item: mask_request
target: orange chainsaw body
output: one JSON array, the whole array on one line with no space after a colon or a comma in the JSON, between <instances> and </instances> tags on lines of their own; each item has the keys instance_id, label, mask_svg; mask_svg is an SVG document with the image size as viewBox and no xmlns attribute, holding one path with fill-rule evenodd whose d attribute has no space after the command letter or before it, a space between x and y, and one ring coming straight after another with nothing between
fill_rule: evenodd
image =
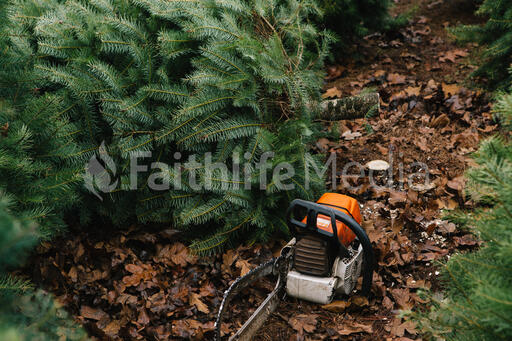
<instances>
[{"instance_id":1,"label":"orange chainsaw body","mask_svg":"<svg viewBox=\"0 0 512 341\"><path fill-rule=\"evenodd\" d=\"M316 203L332 208L349 215L360 225L362 221L362 218L359 205L356 199L350 197L339 193L324 193ZM337 220L336 225L338 238L341 244L348 246L356 237L355 233L343 223ZM333 233L330 217L320 214L317 216L317 228L328 232ZM304 218L303 222L306 222L307 218Z\"/></svg>"}]
</instances>

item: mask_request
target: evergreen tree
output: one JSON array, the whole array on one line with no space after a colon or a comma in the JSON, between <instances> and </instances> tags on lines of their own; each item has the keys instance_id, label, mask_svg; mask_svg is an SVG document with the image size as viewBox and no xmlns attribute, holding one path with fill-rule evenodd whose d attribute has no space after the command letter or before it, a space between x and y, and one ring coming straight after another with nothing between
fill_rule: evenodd
<instances>
[{"instance_id":1,"label":"evergreen tree","mask_svg":"<svg viewBox=\"0 0 512 341\"><path fill-rule=\"evenodd\" d=\"M73 156L77 147L66 137L76 130L63 113L64 108L55 95L45 95L36 86L32 66L33 55L30 47L22 37L24 33L11 30L6 17L6 2L0 2L0 93L0 340L51 340L62 339L77 340L86 338L85 332L74 324L63 310L58 307L51 296L40 290L35 291L29 282L9 274L12 270L22 265L28 254L40 240L52 237L64 226L64 212L72 207L78 196L74 186L81 182L81 174L84 160Z\"/></svg>"},{"instance_id":2,"label":"evergreen tree","mask_svg":"<svg viewBox=\"0 0 512 341\"><path fill-rule=\"evenodd\" d=\"M20 206L14 196L10 196L2 192L0 196L0 340L11 341L18 341L46 340L51 341L59 339L72 340L84 340L87 336L82 329L75 325L64 311L58 307L51 296L41 291L33 291L32 286L27 281L11 276L7 272L11 267L21 265L28 251L35 246L39 239L36 224L32 221L25 219L26 215L20 219L13 215L13 209Z\"/></svg>"},{"instance_id":3,"label":"evergreen tree","mask_svg":"<svg viewBox=\"0 0 512 341\"><path fill-rule=\"evenodd\" d=\"M116 179L120 185L101 201L91 195L80 204L83 223L87 223L95 212L110 217L117 226L135 218L142 222L173 222L182 227L194 227L194 236L211 236L193 246L199 251L207 252L221 246L243 230L245 239L264 239L272 233L287 228L282 220L285 206L295 197L314 199L324 183L312 170L319 167L319 157L308 155L308 144L314 140L317 129L312 122L323 77L322 66L331 37L325 32L319 32L308 20L319 12L314 1L225 1L203 0L194 2L153 0L36 1L14 0L8 11L16 44L30 50L37 88L64 108L59 112L74 128L59 145L72 146L73 150L59 151L62 159L89 158L104 141L105 166L116 165ZM164 172L153 170L139 175L137 190L130 190L129 155L151 151L153 156L143 159L144 163L161 162L171 166ZM204 164L203 152L212 152L212 161L229 165L228 171L182 168L188 157L197 153L199 163ZM272 169L282 161L288 162L295 170L286 183L295 185L295 190L284 190L272 177ZM156 192L148 185L155 173L170 180L181 179L182 187ZM244 179L231 171L233 165L238 163L241 170L254 170L246 188ZM270 167L262 170L257 167L264 152L274 152ZM258 188L261 172L268 173L269 185L264 191ZM199 189L190 185L188 179L192 174L200 185ZM310 179L311 188L305 188L306 179ZM178 161L176 151L183 155Z\"/></svg>"},{"instance_id":4,"label":"evergreen tree","mask_svg":"<svg viewBox=\"0 0 512 341\"><path fill-rule=\"evenodd\" d=\"M472 75L476 77L482 77L486 80L485 84L491 88L507 88L512 82L512 75L502 71L509 68L512 64L512 1L508 0L484 0L477 11L476 14L489 18L484 25L462 25L451 30L461 42L474 42L486 47L482 54L482 61L481 65Z\"/></svg>"},{"instance_id":5,"label":"evergreen tree","mask_svg":"<svg viewBox=\"0 0 512 341\"><path fill-rule=\"evenodd\" d=\"M505 136L491 138L482 144L476 156L477 167L470 170L468 174L469 191L474 199L483 205L473 212L456 214L453 218L462 225L473 230L484 242L483 246L475 252L457 254L450 258L443 270L444 297L431 296L431 308L426 312L415 315L421 328L431 338L437 337L448 340L512 340L512 186L512 146L509 133ZM495 106L495 110L510 133L512 126L512 92L501 97Z\"/></svg>"}]
</instances>

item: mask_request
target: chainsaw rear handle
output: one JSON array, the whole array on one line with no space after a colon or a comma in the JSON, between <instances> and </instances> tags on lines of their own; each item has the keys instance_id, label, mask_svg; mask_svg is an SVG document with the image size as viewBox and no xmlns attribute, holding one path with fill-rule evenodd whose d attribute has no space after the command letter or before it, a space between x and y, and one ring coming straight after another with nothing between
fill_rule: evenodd
<instances>
[{"instance_id":1,"label":"chainsaw rear handle","mask_svg":"<svg viewBox=\"0 0 512 341\"><path fill-rule=\"evenodd\" d=\"M335 239L337 243L342 251L347 251L345 246L339 241L338 237L336 221L340 221L353 231L363 248L363 255L364 265L362 269L363 273L362 294L366 296L370 293L373 276L373 272L375 264L375 257L371 243L364 229L350 216L338 210L316 203L299 199L294 199L290 205L287 212L287 222L293 236L299 234L298 228L305 232L308 231L319 233L327 237ZM331 222L332 232L321 229L317 227L317 218L319 214L331 217ZM293 213L297 207L301 207L307 210L307 218L305 223L294 218Z\"/></svg>"}]
</instances>

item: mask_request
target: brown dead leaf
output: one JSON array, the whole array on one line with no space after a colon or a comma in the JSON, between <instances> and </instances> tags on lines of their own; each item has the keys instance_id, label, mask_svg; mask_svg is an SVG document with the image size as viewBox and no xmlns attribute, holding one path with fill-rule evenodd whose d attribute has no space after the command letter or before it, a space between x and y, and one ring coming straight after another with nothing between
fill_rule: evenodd
<instances>
[{"instance_id":1,"label":"brown dead leaf","mask_svg":"<svg viewBox=\"0 0 512 341\"><path fill-rule=\"evenodd\" d=\"M402 191L397 191L393 190L391 191L390 192L390 196L388 200L389 204L393 206L395 206L400 203L405 203L407 200L407 193Z\"/></svg>"},{"instance_id":2,"label":"brown dead leaf","mask_svg":"<svg viewBox=\"0 0 512 341\"><path fill-rule=\"evenodd\" d=\"M91 306L82 306L80 309L80 315L88 319L96 320L100 320L103 318L108 317L108 316L103 310L90 307Z\"/></svg>"},{"instance_id":3,"label":"brown dead leaf","mask_svg":"<svg viewBox=\"0 0 512 341\"><path fill-rule=\"evenodd\" d=\"M405 90L407 96L419 96L420 94L421 87L407 87Z\"/></svg>"},{"instance_id":4,"label":"brown dead leaf","mask_svg":"<svg viewBox=\"0 0 512 341\"><path fill-rule=\"evenodd\" d=\"M416 280L412 277L408 277L406 281L406 286L409 288L425 288L429 289L431 287L430 283L426 283L425 280Z\"/></svg>"},{"instance_id":5,"label":"brown dead leaf","mask_svg":"<svg viewBox=\"0 0 512 341\"><path fill-rule=\"evenodd\" d=\"M320 151L325 152L329 149L329 144L330 142L328 138L322 137L317 140L316 146Z\"/></svg>"},{"instance_id":6,"label":"brown dead leaf","mask_svg":"<svg viewBox=\"0 0 512 341\"><path fill-rule=\"evenodd\" d=\"M238 257L233 249L231 249L227 251L222 255L223 262L221 268L222 272L227 273L231 273L231 266L237 257Z\"/></svg>"},{"instance_id":7,"label":"brown dead leaf","mask_svg":"<svg viewBox=\"0 0 512 341\"><path fill-rule=\"evenodd\" d=\"M436 117L431 121L430 126L434 128L442 128L446 126L450 123L450 121L449 117L445 114L444 113L437 117Z\"/></svg>"},{"instance_id":8,"label":"brown dead leaf","mask_svg":"<svg viewBox=\"0 0 512 341\"><path fill-rule=\"evenodd\" d=\"M322 98L331 98L340 97L342 96L341 89L340 91L337 87L333 87L328 89L327 89L325 93L322 94Z\"/></svg>"},{"instance_id":9,"label":"brown dead leaf","mask_svg":"<svg viewBox=\"0 0 512 341\"><path fill-rule=\"evenodd\" d=\"M439 198L435 200L435 202L438 206L439 209L443 209L452 210L458 207L458 203L454 200L449 198Z\"/></svg>"},{"instance_id":10,"label":"brown dead leaf","mask_svg":"<svg viewBox=\"0 0 512 341\"><path fill-rule=\"evenodd\" d=\"M448 51L439 55L439 61L442 62L446 62L448 61L454 63L458 57L466 57L468 54L468 52L464 50L457 49L457 50Z\"/></svg>"},{"instance_id":11,"label":"brown dead leaf","mask_svg":"<svg viewBox=\"0 0 512 341\"><path fill-rule=\"evenodd\" d=\"M304 331L311 333L316 329L317 319L318 315L314 314L299 314L301 315L294 316L289 319L288 322L293 329L296 330L299 334L303 334Z\"/></svg>"},{"instance_id":12,"label":"brown dead leaf","mask_svg":"<svg viewBox=\"0 0 512 341\"><path fill-rule=\"evenodd\" d=\"M8 135L9 126L9 122L7 122L1 126L0 127L0 133L3 137L7 137Z\"/></svg>"},{"instance_id":13,"label":"brown dead leaf","mask_svg":"<svg viewBox=\"0 0 512 341\"><path fill-rule=\"evenodd\" d=\"M199 295L202 297L209 296L214 296L217 292L216 288L214 286L211 282L206 282L205 284L201 286Z\"/></svg>"},{"instance_id":14,"label":"brown dead leaf","mask_svg":"<svg viewBox=\"0 0 512 341\"><path fill-rule=\"evenodd\" d=\"M459 93L461 89L457 84L447 84L443 82L442 85L442 89L446 99L450 98L453 95L455 95Z\"/></svg>"},{"instance_id":15,"label":"brown dead leaf","mask_svg":"<svg viewBox=\"0 0 512 341\"><path fill-rule=\"evenodd\" d=\"M140 266L133 264L126 264L124 269L133 274L138 274L143 272L143 268Z\"/></svg>"},{"instance_id":16,"label":"brown dead leaf","mask_svg":"<svg viewBox=\"0 0 512 341\"><path fill-rule=\"evenodd\" d=\"M396 85L405 84L406 78L405 76L395 73L389 73L387 77L387 81L392 85Z\"/></svg>"},{"instance_id":17,"label":"brown dead leaf","mask_svg":"<svg viewBox=\"0 0 512 341\"><path fill-rule=\"evenodd\" d=\"M77 282L77 275L78 277L77 268L74 266L69 270L68 275L72 281L73 282Z\"/></svg>"},{"instance_id":18,"label":"brown dead leaf","mask_svg":"<svg viewBox=\"0 0 512 341\"><path fill-rule=\"evenodd\" d=\"M171 247L169 251L170 253L170 258L173 263L180 266L185 267L189 261L189 256L187 247L183 244L178 242L179 243L174 243Z\"/></svg>"},{"instance_id":19,"label":"brown dead leaf","mask_svg":"<svg viewBox=\"0 0 512 341\"><path fill-rule=\"evenodd\" d=\"M351 304L361 307L367 306L369 305L368 298L364 296L360 296L359 295L355 296L351 296L350 300Z\"/></svg>"},{"instance_id":20,"label":"brown dead leaf","mask_svg":"<svg viewBox=\"0 0 512 341\"><path fill-rule=\"evenodd\" d=\"M438 230L441 234L445 235L453 233L456 231L456 226L454 223L446 221L442 221L439 225L438 228Z\"/></svg>"},{"instance_id":21,"label":"brown dead leaf","mask_svg":"<svg viewBox=\"0 0 512 341\"><path fill-rule=\"evenodd\" d=\"M148 324L149 324L150 320L148 315L147 314L146 310L144 308L140 310L139 315L137 321L139 324L144 326Z\"/></svg>"},{"instance_id":22,"label":"brown dead leaf","mask_svg":"<svg viewBox=\"0 0 512 341\"><path fill-rule=\"evenodd\" d=\"M379 78L385 76L386 74L387 73L383 70L377 70L377 72L376 70L374 74L373 74L375 78Z\"/></svg>"},{"instance_id":23,"label":"brown dead leaf","mask_svg":"<svg viewBox=\"0 0 512 341\"><path fill-rule=\"evenodd\" d=\"M410 334L415 335L417 334L416 327L414 322L410 320L402 323L400 318L395 318L393 321L389 330L392 335L395 336L402 337L404 334L406 329Z\"/></svg>"},{"instance_id":24,"label":"brown dead leaf","mask_svg":"<svg viewBox=\"0 0 512 341\"><path fill-rule=\"evenodd\" d=\"M197 330L201 328L204 325L198 321L191 319L179 319L181 320L176 320L172 322L172 328L173 334L180 337L189 339L196 334Z\"/></svg>"},{"instance_id":25,"label":"brown dead leaf","mask_svg":"<svg viewBox=\"0 0 512 341\"><path fill-rule=\"evenodd\" d=\"M455 241L458 245L473 246L478 244L478 241L474 235L470 234L467 234L461 237L453 237Z\"/></svg>"},{"instance_id":26,"label":"brown dead leaf","mask_svg":"<svg viewBox=\"0 0 512 341\"><path fill-rule=\"evenodd\" d=\"M107 324L107 326L103 329L102 329L105 334L110 337L114 337L117 336L121 328L121 326L120 321L116 320L114 320Z\"/></svg>"},{"instance_id":27,"label":"brown dead leaf","mask_svg":"<svg viewBox=\"0 0 512 341\"><path fill-rule=\"evenodd\" d=\"M371 324L368 325L366 324L359 323L354 320L344 320L339 326L337 330L340 335L348 335L356 333L361 333L361 332L370 334L373 332L373 328Z\"/></svg>"},{"instance_id":28,"label":"brown dead leaf","mask_svg":"<svg viewBox=\"0 0 512 341\"><path fill-rule=\"evenodd\" d=\"M343 133L342 136L345 140L354 140L354 139L362 136L363 135L359 132L358 132L347 131Z\"/></svg>"},{"instance_id":29,"label":"brown dead leaf","mask_svg":"<svg viewBox=\"0 0 512 341\"><path fill-rule=\"evenodd\" d=\"M410 293L408 289L400 288L396 288L391 291L391 293L395 301L399 306L401 309L406 310L410 310L413 306L413 301L411 297Z\"/></svg>"},{"instance_id":30,"label":"brown dead leaf","mask_svg":"<svg viewBox=\"0 0 512 341\"><path fill-rule=\"evenodd\" d=\"M382 305L388 310L392 310L394 306L394 305L393 301L387 296L385 296L382 302Z\"/></svg>"},{"instance_id":31,"label":"brown dead leaf","mask_svg":"<svg viewBox=\"0 0 512 341\"><path fill-rule=\"evenodd\" d=\"M327 67L327 79L332 80L337 78L341 76L345 70L346 69L344 66L338 65L331 65Z\"/></svg>"},{"instance_id":32,"label":"brown dead leaf","mask_svg":"<svg viewBox=\"0 0 512 341\"><path fill-rule=\"evenodd\" d=\"M338 313L343 312L346 308L350 306L351 303L349 301L343 300L338 300L322 306L323 309L333 312Z\"/></svg>"},{"instance_id":33,"label":"brown dead leaf","mask_svg":"<svg viewBox=\"0 0 512 341\"><path fill-rule=\"evenodd\" d=\"M426 35L430 34L431 30L429 26L424 26L426 27L422 30L418 30L412 32L416 35Z\"/></svg>"},{"instance_id":34,"label":"brown dead leaf","mask_svg":"<svg viewBox=\"0 0 512 341\"><path fill-rule=\"evenodd\" d=\"M459 192L460 192L464 189L465 183L465 179L463 175L462 175L448 181L447 184L448 187Z\"/></svg>"},{"instance_id":35,"label":"brown dead leaf","mask_svg":"<svg viewBox=\"0 0 512 341\"><path fill-rule=\"evenodd\" d=\"M196 306L197 309L202 312L206 314L210 313L209 312L209 310L206 304L203 303L200 299L201 295L196 293L191 293L189 297L189 304L192 305Z\"/></svg>"},{"instance_id":36,"label":"brown dead leaf","mask_svg":"<svg viewBox=\"0 0 512 341\"><path fill-rule=\"evenodd\" d=\"M251 269L251 264L246 260L238 259L235 265L235 266L241 270L240 275L241 276L243 276L248 273Z\"/></svg>"}]
</instances>

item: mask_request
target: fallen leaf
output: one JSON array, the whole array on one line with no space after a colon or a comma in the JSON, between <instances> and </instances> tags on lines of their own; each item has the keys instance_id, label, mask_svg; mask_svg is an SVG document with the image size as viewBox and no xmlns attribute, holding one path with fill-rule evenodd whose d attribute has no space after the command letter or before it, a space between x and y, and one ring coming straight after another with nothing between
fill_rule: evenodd
<instances>
[{"instance_id":1,"label":"fallen leaf","mask_svg":"<svg viewBox=\"0 0 512 341\"><path fill-rule=\"evenodd\" d=\"M0 133L3 137L7 137L8 135L9 126L9 122L7 122L1 126L0 127Z\"/></svg>"},{"instance_id":2,"label":"fallen leaf","mask_svg":"<svg viewBox=\"0 0 512 341\"><path fill-rule=\"evenodd\" d=\"M448 61L454 63L458 57L466 57L468 54L468 52L464 50L457 49L457 50L448 51L440 54L439 57L439 61L442 62L446 62Z\"/></svg>"},{"instance_id":3,"label":"fallen leaf","mask_svg":"<svg viewBox=\"0 0 512 341\"><path fill-rule=\"evenodd\" d=\"M388 201L390 205L395 206L400 203L405 203L407 200L407 193L402 191L396 191L392 190L390 193L390 197L389 197Z\"/></svg>"},{"instance_id":4,"label":"fallen leaf","mask_svg":"<svg viewBox=\"0 0 512 341\"><path fill-rule=\"evenodd\" d=\"M345 300L338 300L322 306L322 308L329 311L338 313L343 312L346 308L350 306L351 303L349 301Z\"/></svg>"},{"instance_id":5,"label":"fallen leaf","mask_svg":"<svg viewBox=\"0 0 512 341\"><path fill-rule=\"evenodd\" d=\"M410 334L414 335L418 334L415 328L416 327L414 322L410 320L402 323L400 318L396 318L395 320L394 318L390 331L390 333L395 336L402 337L404 334L406 329Z\"/></svg>"},{"instance_id":6,"label":"fallen leaf","mask_svg":"<svg viewBox=\"0 0 512 341\"><path fill-rule=\"evenodd\" d=\"M235 266L241 270L240 275L240 276L244 276L246 274L251 270L251 266L249 262L246 260L244 260L240 259L239 261L238 259L235 265Z\"/></svg>"},{"instance_id":7,"label":"fallen leaf","mask_svg":"<svg viewBox=\"0 0 512 341\"><path fill-rule=\"evenodd\" d=\"M387 296L385 296L382 302L382 304L386 309L391 310L393 309L394 305L393 301Z\"/></svg>"},{"instance_id":8,"label":"fallen leaf","mask_svg":"<svg viewBox=\"0 0 512 341\"><path fill-rule=\"evenodd\" d=\"M407 96L418 96L420 95L420 91L421 87L407 87L405 90Z\"/></svg>"},{"instance_id":9,"label":"fallen leaf","mask_svg":"<svg viewBox=\"0 0 512 341\"><path fill-rule=\"evenodd\" d=\"M456 232L456 226L454 223L446 221L442 221L439 225L438 227L438 231L442 234L445 235L450 234Z\"/></svg>"},{"instance_id":10,"label":"fallen leaf","mask_svg":"<svg viewBox=\"0 0 512 341\"><path fill-rule=\"evenodd\" d=\"M447 184L448 187L459 192L461 192L464 188L465 183L465 179L463 175L462 175L448 181Z\"/></svg>"},{"instance_id":11,"label":"fallen leaf","mask_svg":"<svg viewBox=\"0 0 512 341\"><path fill-rule=\"evenodd\" d=\"M345 67L344 67L340 65L332 65L327 67L327 79L332 80L337 78L341 76L345 70Z\"/></svg>"},{"instance_id":12,"label":"fallen leaf","mask_svg":"<svg viewBox=\"0 0 512 341\"><path fill-rule=\"evenodd\" d=\"M238 257L235 253L233 249L229 249L231 250L227 250L222 256L223 262L221 268L221 270L225 273L231 273L230 269L232 264L233 264L234 260Z\"/></svg>"},{"instance_id":13,"label":"fallen leaf","mask_svg":"<svg viewBox=\"0 0 512 341\"><path fill-rule=\"evenodd\" d=\"M143 272L143 268L140 266L133 264L126 264L125 267L125 269L129 272L133 274L138 274Z\"/></svg>"},{"instance_id":14,"label":"fallen leaf","mask_svg":"<svg viewBox=\"0 0 512 341\"><path fill-rule=\"evenodd\" d=\"M401 309L405 310L409 310L413 307L413 302L410 293L408 289L400 288L396 288L391 291L391 293L395 301L399 306Z\"/></svg>"},{"instance_id":15,"label":"fallen leaf","mask_svg":"<svg viewBox=\"0 0 512 341\"><path fill-rule=\"evenodd\" d=\"M340 90L336 87L334 87L327 89L326 92L322 94L322 98L330 98L341 97L342 94Z\"/></svg>"},{"instance_id":16,"label":"fallen leaf","mask_svg":"<svg viewBox=\"0 0 512 341\"><path fill-rule=\"evenodd\" d=\"M207 305L200 300L200 295L196 293L191 293L190 297L189 298L189 304L194 305L195 305L198 310L206 314L210 313L209 312Z\"/></svg>"},{"instance_id":17,"label":"fallen leaf","mask_svg":"<svg viewBox=\"0 0 512 341\"><path fill-rule=\"evenodd\" d=\"M322 152L326 152L329 148L329 143L330 143L329 139L323 137L319 139L318 140L316 144L317 148L321 150Z\"/></svg>"},{"instance_id":18,"label":"fallen leaf","mask_svg":"<svg viewBox=\"0 0 512 341\"><path fill-rule=\"evenodd\" d=\"M313 332L316 328L317 320L318 315L314 314L301 314L290 318L288 322L292 328L298 332L299 334L303 334L303 330L309 333Z\"/></svg>"},{"instance_id":19,"label":"fallen leaf","mask_svg":"<svg viewBox=\"0 0 512 341\"><path fill-rule=\"evenodd\" d=\"M173 335L188 339L195 335L196 331L203 326L203 324L195 320L191 319L179 319L181 320L176 320L172 322L172 327Z\"/></svg>"},{"instance_id":20,"label":"fallen leaf","mask_svg":"<svg viewBox=\"0 0 512 341\"><path fill-rule=\"evenodd\" d=\"M441 128L447 126L450 122L450 121L449 117L445 114L444 113L432 119L431 124L430 122L430 127L437 128Z\"/></svg>"},{"instance_id":21,"label":"fallen leaf","mask_svg":"<svg viewBox=\"0 0 512 341\"><path fill-rule=\"evenodd\" d=\"M107 326L103 329L102 329L105 334L113 338L113 337L118 336L119 330L120 332L121 326L120 321L116 320L114 320L107 324Z\"/></svg>"},{"instance_id":22,"label":"fallen leaf","mask_svg":"<svg viewBox=\"0 0 512 341\"><path fill-rule=\"evenodd\" d=\"M146 310L143 308L142 310L141 308L137 321L140 325L146 326L145 325L149 324L150 320L148 315L147 314Z\"/></svg>"},{"instance_id":23,"label":"fallen leaf","mask_svg":"<svg viewBox=\"0 0 512 341\"><path fill-rule=\"evenodd\" d=\"M428 284L424 281L426 280L416 280L412 277L408 277L406 281L406 286L409 288L425 288L429 289L430 288L430 284Z\"/></svg>"},{"instance_id":24,"label":"fallen leaf","mask_svg":"<svg viewBox=\"0 0 512 341\"><path fill-rule=\"evenodd\" d=\"M473 246L478 244L478 240L471 234L467 234L461 237L456 237L458 236L453 237L456 242L460 245Z\"/></svg>"},{"instance_id":25,"label":"fallen leaf","mask_svg":"<svg viewBox=\"0 0 512 341\"><path fill-rule=\"evenodd\" d=\"M77 268L74 266L69 270L68 275L73 282L77 282L77 277L78 273L77 272Z\"/></svg>"},{"instance_id":26,"label":"fallen leaf","mask_svg":"<svg viewBox=\"0 0 512 341\"><path fill-rule=\"evenodd\" d=\"M438 206L439 209L443 209L452 210L458 207L458 203L454 200L449 198L439 198L435 200L435 202Z\"/></svg>"},{"instance_id":27,"label":"fallen leaf","mask_svg":"<svg viewBox=\"0 0 512 341\"><path fill-rule=\"evenodd\" d=\"M371 324L369 325L364 324L353 321L355 320L350 321L348 320L344 320L339 326L337 330L340 335L348 335L356 333L360 333L362 332L371 334L373 332L373 328Z\"/></svg>"},{"instance_id":28,"label":"fallen leaf","mask_svg":"<svg viewBox=\"0 0 512 341\"><path fill-rule=\"evenodd\" d=\"M343 133L342 136L346 140L352 140L358 137L361 137L362 135L361 133L357 132L355 132L347 131Z\"/></svg>"},{"instance_id":29,"label":"fallen leaf","mask_svg":"<svg viewBox=\"0 0 512 341\"><path fill-rule=\"evenodd\" d=\"M450 84L442 83L442 89L445 96L445 99L449 98L453 95L455 95L459 93L461 89L457 84Z\"/></svg>"},{"instance_id":30,"label":"fallen leaf","mask_svg":"<svg viewBox=\"0 0 512 341\"><path fill-rule=\"evenodd\" d=\"M360 296L359 295L355 296L351 296L350 301L353 304L360 307L368 306L369 305L368 298L364 296Z\"/></svg>"},{"instance_id":31,"label":"fallen leaf","mask_svg":"<svg viewBox=\"0 0 512 341\"><path fill-rule=\"evenodd\" d=\"M169 251L170 253L170 258L173 263L180 266L185 267L187 264L189 259L188 250L184 244L180 243L174 243L171 247Z\"/></svg>"},{"instance_id":32,"label":"fallen leaf","mask_svg":"<svg viewBox=\"0 0 512 341\"><path fill-rule=\"evenodd\" d=\"M405 83L406 77L402 75L395 73L389 73L387 77L387 81L392 85L406 84Z\"/></svg>"},{"instance_id":33,"label":"fallen leaf","mask_svg":"<svg viewBox=\"0 0 512 341\"><path fill-rule=\"evenodd\" d=\"M90 307L91 306L82 306L80 309L80 315L86 318L94 320L100 320L103 318L108 317L108 316L103 310Z\"/></svg>"}]
</instances>

